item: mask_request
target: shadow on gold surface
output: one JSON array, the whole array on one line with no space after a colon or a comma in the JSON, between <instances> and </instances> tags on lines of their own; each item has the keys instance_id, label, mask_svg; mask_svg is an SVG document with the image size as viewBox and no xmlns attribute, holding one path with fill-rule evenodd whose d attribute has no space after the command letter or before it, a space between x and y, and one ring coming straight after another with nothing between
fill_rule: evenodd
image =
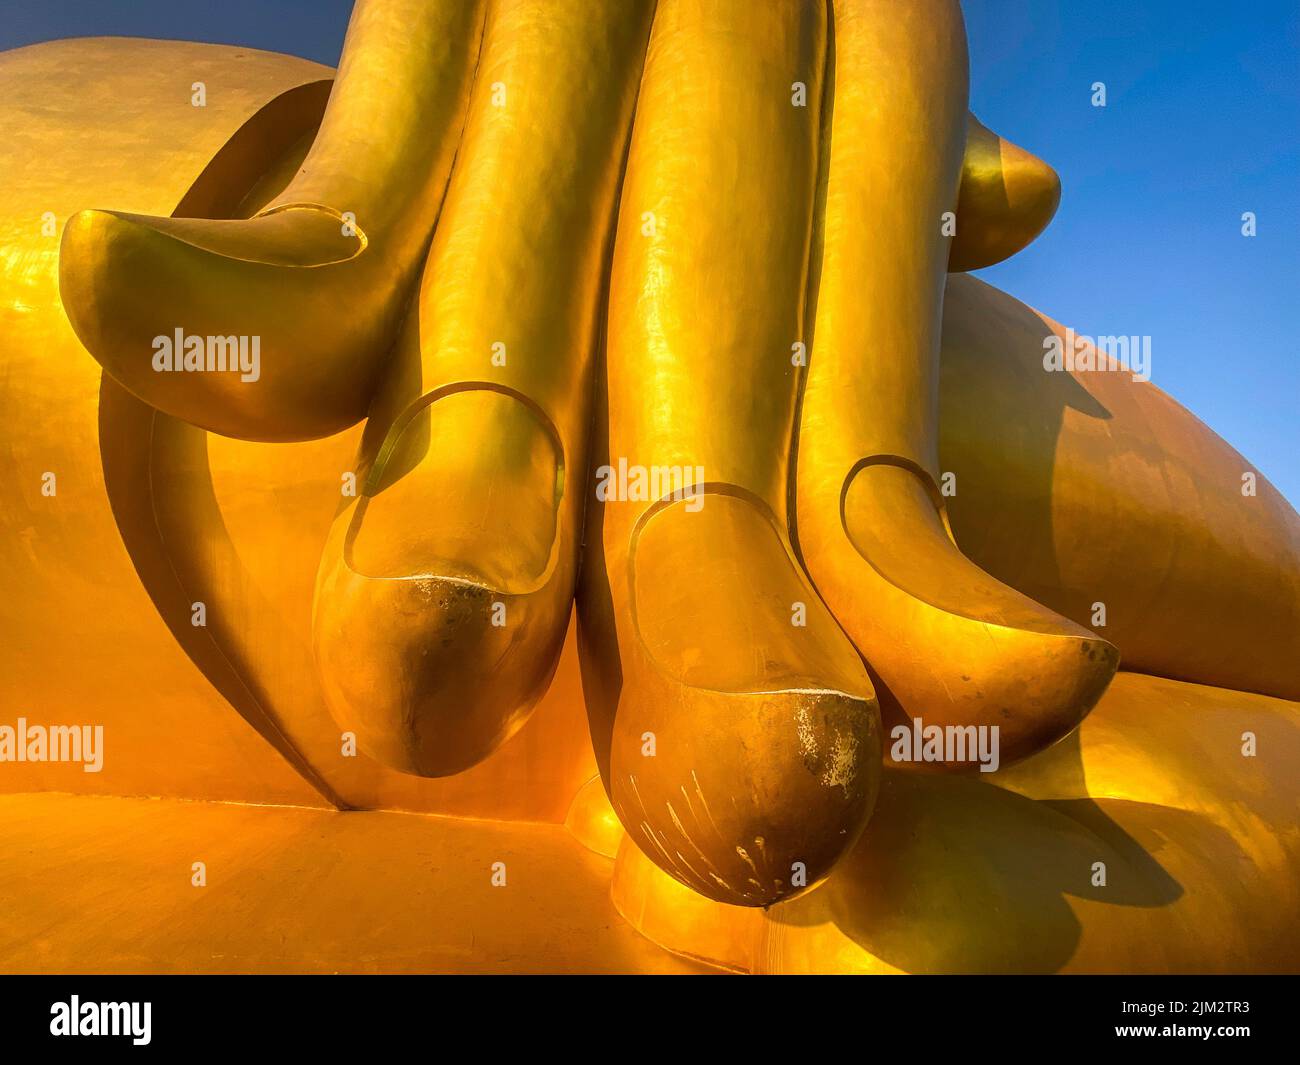
<instances>
[{"instance_id":1,"label":"shadow on gold surface","mask_svg":"<svg viewBox=\"0 0 1300 1065\"><path fill-rule=\"evenodd\" d=\"M604 901L611 855L617 912L665 948L735 971L1202 971L1295 968L1297 706L1246 690L1300 699L1300 522L1262 477L1255 498L1240 493L1244 459L1159 389L1113 372L1043 374L1043 340L1062 328L978 280L936 272L930 376L940 404L930 472L955 471L961 489L946 505L959 549L997 581L1083 627L1101 599L1125 666L1197 684L1122 673L1078 731L985 780L883 772L877 811L856 846L848 845L875 793L875 757L860 759L868 786L823 818L811 883L848 855L816 891L766 911L711 902L668 877L628 841L592 777L618 737L634 754L646 717L604 721L630 681L652 715L686 692L697 709L785 705L797 685L843 677L822 702L872 705L870 684L830 613L812 618L810 650L767 638L796 593L820 609L785 530L787 465L778 448L800 416L790 375L770 372L769 411L751 419L743 389L730 396L734 417L693 408L694 441L662 431L672 403L654 407L637 390L647 371L680 373L684 411L701 370L631 341L642 327L636 270L700 250L668 243L639 264L635 248L618 259L626 318L610 334L632 354L604 371L597 431L646 463L708 457L710 545L750 544L742 557L791 577L759 588L683 530L683 504L594 509L587 526L587 565L610 576L584 587L583 639L606 642L585 660L581 690L573 628L535 714L481 763L446 779L420 779L347 749L348 711L332 719L311 659L311 608L318 565L349 474L364 484L369 451L357 428L317 441L270 445L213 435L147 406L103 375L65 321L58 290L58 239L41 231L43 211L62 221L93 204L143 215L249 215L280 194L310 146L329 71L299 60L219 46L116 40L59 42L0 55L0 173L20 175L0 211L2 480L16 492L0 523L13 554L0 613L0 666L12 704L34 722L103 721L111 743L102 774L42 762L5 766L4 792L58 790L305 806L422 811L527 824L314 811L15 795L0 799L0 832L15 862L4 893L19 900L13 926L52 929L31 945L12 937L0 950L3 968L390 969L677 969L678 963L629 934ZM676 794L700 763L716 764L721 786L758 777L715 742L738 731L723 713L655 723L659 732L697 745L664 760L649 850L677 829ZM798 319L797 280L774 271L730 338L742 357ZM647 142L636 179L702 219L716 188L671 172L686 161ZM798 852L805 799L772 757L755 809L788 832L781 862ZM761 221L728 251L736 275L804 232L766 214L760 197L749 213ZM161 100L151 70L180 56L194 74L224 84L199 121L184 92ZM814 54L817 34L783 30L706 46ZM186 868L213 839L224 893L187 897ZM524 908L491 895L487 869L499 858L530 888ZM843 768L832 733L854 715L814 721L819 771ZM683 345L698 328L689 276L674 291ZM103 89L93 116L60 73L73 65ZM731 617L694 615L702 588L746 606ZM51 908L97 918L119 912L139 944ZM742 883L754 854L717 857L724 879ZM799 144L804 134L756 110L744 119ZM732 641L734 658L701 660L703 632ZM780 753L778 730L741 723L765 754ZM746 651L770 646L769 670L748 683ZM99 840L112 834L131 839L125 873ZM173 957L151 910L173 915L181 937ZM329 889L315 894L294 870L324 868ZM636 585L637 550L690 566L649 565ZM904 714L884 682L874 687L887 714ZM653 57L666 69L687 59L664 46ZM1258 758L1242 757L1245 733L1258 734ZM615 793L627 823L638 796ZM58 475L57 497L39 491L45 473ZM990 249L1027 238L988 233ZM583 704L596 708L594 753ZM1024 159L1041 197L1047 177ZM693 134L711 144L707 113ZM867 441L850 462L881 450Z\"/></svg>"},{"instance_id":2,"label":"shadow on gold surface","mask_svg":"<svg viewBox=\"0 0 1300 1065\"><path fill-rule=\"evenodd\" d=\"M1291 873L1300 851L1291 769L1300 749L1295 703L1121 672L1090 717L1071 738L987 780L886 772L875 813L861 841L817 892L765 912L746 911L694 897L625 844L614 877L614 902L631 923L668 948L745 972L1293 972L1297 947L1293 913L1300 897ZM1243 773L1242 729L1254 730L1266 754ZM1105 863L1105 886L1097 883L1097 862Z\"/></svg>"}]
</instances>

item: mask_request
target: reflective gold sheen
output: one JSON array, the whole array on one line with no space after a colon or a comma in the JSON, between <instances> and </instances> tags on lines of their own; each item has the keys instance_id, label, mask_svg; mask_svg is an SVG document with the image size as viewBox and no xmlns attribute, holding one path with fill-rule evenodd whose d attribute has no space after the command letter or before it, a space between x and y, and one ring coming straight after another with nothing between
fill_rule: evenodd
<instances>
[{"instance_id":1,"label":"reflective gold sheen","mask_svg":"<svg viewBox=\"0 0 1300 1065\"><path fill-rule=\"evenodd\" d=\"M369 0L356 5L340 67L319 132L293 180L251 219L238 221L164 218L101 210L79 211L64 229L60 276L70 320L82 341L117 381L151 406L203 428L249 440L294 440L323 436L345 428L363 417L380 367L400 323L409 289L436 218L460 136L468 92L479 49L483 5L473 0ZM178 330L189 336L258 336L264 372L253 382L231 373L154 372L152 339Z\"/></svg>"},{"instance_id":2,"label":"reflective gold sheen","mask_svg":"<svg viewBox=\"0 0 1300 1065\"><path fill-rule=\"evenodd\" d=\"M766 905L819 882L860 832L873 803L880 758L879 722L873 690L860 661L801 571L788 538L786 490L799 379L789 353L803 334L805 282L817 177L818 127L827 30L821 5L662 0L651 36L626 174L611 278L600 464L678 470L695 495L674 500L657 493L593 503L580 608L580 634L594 748L613 806L637 843L661 867L698 892L731 904ZM807 85L807 107L791 106L790 83ZM791 624L795 603L805 604L804 625Z\"/></svg>"},{"instance_id":3,"label":"reflective gold sheen","mask_svg":"<svg viewBox=\"0 0 1300 1065\"><path fill-rule=\"evenodd\" d=\"M103 724L103 767L0 759L0 891L13 919L0 941L2 971L673 971L816 972L1293 971L1299 964L1300 518L1244 458L1155 386L1109 369L1045 372L1042 353L1063 327L964 272L1014 255L1052 219L1062 188L1050 166L988 130L967 111L967 44L956 0L359 0L338 71L245 48L123 39L63 41L0 54L0 481L8 490L0 649L9 725ZM1000 768L896 760L892 730L913 723L999 730ZM224 369L155 370L156 337L258 338L257 380ZM210 870L203 893L188 882L196 858Z\"/></svg>"},{"instance_id":4,"label":"reflective gold sheen","mask_svg":"<svg viewBox=\"0 0 1300 1065\"><path fill-rule=\"evenodd\" d=\"M591 382L606 250L652 5L642 1L592 9L586 0L553 0L545 4L512 1L491 4L466 128L420 290L373 404L357 468L366 481L356 503L339 513L324 553L315 602L315 646L325 698L341 728L356 728L362 747L386 765L427 776L453 775L478 763L517 730L551 681L570 617L585 497ZM573 87L601 85L602 108Z\"/></svg>"},{"instance_id":5,"label":"reflective gold sheen","mask_svg":"<svg viewBox=\"0 0 1300 1065\"><path fill-rule=\"evenodd\" d=\"M965 148L954 224L956 229L949 249L948 270L953 271L973 270L1000 262L1024 248L1048 225L1060 204L1061 182L1053 169L1034 155L996 135L971 114L967 116Z\"/></svg>"}]
</instances>

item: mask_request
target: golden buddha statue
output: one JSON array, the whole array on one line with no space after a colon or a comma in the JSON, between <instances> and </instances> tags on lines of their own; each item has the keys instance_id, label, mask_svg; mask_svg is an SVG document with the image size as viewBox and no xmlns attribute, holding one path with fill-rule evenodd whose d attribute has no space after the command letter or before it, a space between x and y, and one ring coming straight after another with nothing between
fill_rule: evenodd
<instances>
[{"instance_id":1,"label":"golden buddha statue","mask_svg":"<svg viewBox=\"0 0 1300 1065\"><path fill-rule=\"evenodd\" d=\"M1296 767L1300 765L1300 519L1244 459L1172 399L1104 358L1054 373L1043 360L1065 329L966 273L1014 255L1048 225L1061 196L1056 173L969 114L966 39L957 0L708 0L357 0L338 70L245 48L119 39L61 41L0 54L0 155L6 479L21 499L4 517L15 555L5 613L5 676L30 719L104 722L105 764L90 780L43 762L4 767L4 790L58 827L43 792L206 799L334 811L351 825L393 810L445 816L410 822L445 847L499 847L495 871L443 871L464 897L456 920L514 921L538 968L666 968L682 957L739 971L1193 971L1293 969L1297 961ZM673 954L543 945L529 912L494 909L492 892L545 869L598 885L629 925ZM493 967L493 960L401 952L398 941L455 937L452 925L414 914L385 941L350 945L362 968ZM249 946L235 968L311 967L331 949L323 936L286 959ZM581 928L588 895L552 879L553 907ZM333 854L354 890L377 843ZM187 906L162 880L142 893L152 906ZM372 891L419 895L411 870ZM193 813L176 804L170 834L188 840ZM107 945L95 968L128 964Z\"/></svg>"}]
</instances>

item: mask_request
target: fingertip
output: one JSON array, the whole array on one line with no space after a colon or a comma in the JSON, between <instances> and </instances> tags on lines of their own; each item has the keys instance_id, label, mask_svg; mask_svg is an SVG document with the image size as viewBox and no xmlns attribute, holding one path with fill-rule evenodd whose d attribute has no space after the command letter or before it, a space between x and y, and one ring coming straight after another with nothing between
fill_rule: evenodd
<instances>
[{"instance_id":1,"label":"fingertip","mask_svg":"<svg viewBox=\"0 0 1300 1065\"><path fill-rule=\"evenodd\" d=\"M950 249L949 272L959 272L987 267L1012 256L1027 246L1045 229L1054 216L1061 200L1061 181L1056 171L1041 158L991 131L970 114L958 201L956 233Z\"/></svg>"}]
</instances>

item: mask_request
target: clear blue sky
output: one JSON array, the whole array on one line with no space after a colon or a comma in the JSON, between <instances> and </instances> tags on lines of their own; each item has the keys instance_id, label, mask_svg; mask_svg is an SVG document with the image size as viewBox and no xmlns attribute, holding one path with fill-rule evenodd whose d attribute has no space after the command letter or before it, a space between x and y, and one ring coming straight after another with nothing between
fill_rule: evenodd
<instances>
[{"instance_id":1,"label":"clear blue sky","mask_svg":"<svg viewBox=\"0 0 1300 1065\"><path fill-rule=\"evenodd\" d=\"M972 108L985 124L1044 158L1062 175L1063 199L1055 221L1030 249L979 275L1083 334L1152 336L1152 380L1221 434L1296 504L1300 504L1300 5L1293 0L1067 0L963 0L971 46ZM1258 236L1241 237L1241 214L1249 210L1258 216ZM1106 83L1107 107L1091 107L1091 84Z\"/></svg>"},{"instance_id":2,"label":"clear blue sky","mask_svg":"<svg viewBox=\"0 0 1300 1065\"><path fill-rule=\"evenodd\" d=\"M1055 222L1033 247L980 275L1082 333L1151 335L1154 380L1230 441L1294 503L1300 503L1300 356L1295 345L1300 309L1300 3L1288 0L963 0L971 43L972 107L987 125L1047 159L1063 177L1063 202ZM0 49L72 35L120 34L244 44L335 63L351 3L339 0L0 0ZM1257 213L1258 237L1240 236L1242 212ZM1108 107L1091 107L1091 84L1106 82Z\"/></svg>"}]
</instances>

